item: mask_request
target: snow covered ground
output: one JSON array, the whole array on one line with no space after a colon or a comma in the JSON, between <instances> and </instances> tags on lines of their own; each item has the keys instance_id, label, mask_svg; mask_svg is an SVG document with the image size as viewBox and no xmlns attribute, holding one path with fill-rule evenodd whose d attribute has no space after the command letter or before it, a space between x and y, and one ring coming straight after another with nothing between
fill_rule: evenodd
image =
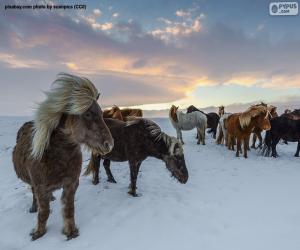
<instances>
[{"instance_id":1,"label":"snow covered ground","mask_svg":"<svg viewBox=\"0 0 300 250\"><path fill-rule=\"evenodd\" d=\"M234 153L214 143L213 139L207 136L207 146L196 145L195 131L184 132L186 162L189 172L189 182L183 185L171 178L163 163L150 157L143 163L138 179L138 192L141 197L133 198L128 195L129 171L127 163L112 163L112 171L118 183L114 184L106 182L106 177L102 168L100 185L92 186L91 177L81 177L80 185L76 194L76 222L80 230L80 237L67 241L61 233L63 223L61 214L60 191L55 192L56 200L51 203L51 212L48 222L48 233L33 243L28 236L36 221L36 214L30 214L28 210L31 204L31 193L27 185L17 178L12 166L11 157L17 130L29 118L15 117L0 117L0 250L24 249L68 249L72 250L83 249L123 250L127 249L152 250L200 249L207 250L213 249L228 250L300 250L300 159L293 156L296 149L296 143L277 146L280 157L276 159L262 157L255 151L250 151L248 159L236 158ZM167 119L155 119L165 132L175 135L175 131ZM85 161L90 156L85 152Z\"/></svg>"}]
</instances>

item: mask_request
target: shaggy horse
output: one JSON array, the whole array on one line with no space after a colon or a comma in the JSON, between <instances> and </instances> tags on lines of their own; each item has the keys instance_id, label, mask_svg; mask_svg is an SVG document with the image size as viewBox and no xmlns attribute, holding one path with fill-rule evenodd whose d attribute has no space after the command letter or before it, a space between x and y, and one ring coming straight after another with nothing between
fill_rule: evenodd
<instances>
[{"instance_id":1,"label":"shaggy horse","mask_svg":"<svg viewBox=\"0 0 300 250\"><path fill-rule=\"evenodd\" d=\"M213 134L213 138L216 139L216 136L218 124L220 118L219 115L213 112L207 113L207 114L200 110L195 107L195 106L192 105L187 108L187 113L192 113L190 112L198 111L206 115L207 121L207 128L209 128L211 129L207 132Z\"/></svg>"},{"instance_id":2,"label":"shaggy horse","mask_svg":"<svg viewBox=\"0 0 300 250\"><path fill-rule=\"evenodd\" d=\"M141 109L128 109L130 108L120 109L118 106L114 105L111 109L105 110L103 113L103 117L106 118L110 118L117 119L123 121L131 120L135 118L136 117L141 117L143 116L142 111Z\"/></svg>"},{"instance_id":3,"label":"shaggy horse","mask_svg":"<svg viewBox=\"0 0 300 250\"><path fill-rule=\"evenodd\" d=\"M222 117L225 113L225 108L222 104L222 106L219 106L218 113L219 117Z\"/></svg>"},{"instance_id":4,"label":"shaggy horse","mask_svg":"<svg viewBox=\"0 0 300 250\"><path fill-rule=\"evenodd\" d=\"M288 118L290 117L283 116L279 116L281 117L276 117L272 119L271 118L270 124L271 122L271 128L268 132L267 130L264 141L264 145L262 150L262 154L269 157L271 152L271 156L275 157L279 156L276 150L277 143L282 139L286 141L294 142L298 142L297 149L296 154L295 152L295 157L299 157L300 145L300 120L295 120Z\"/></svg>"},{"instance_id":5,"label":"shaggy horse","mask_svg":"<svg viewBox=\"0 0 300 250\"><path fill-rule=\"evenodd\" d=\"M226 147L228 145L228 141L227 130L225 126L225 122L227 118L232 114L230 113L225 112L225 108L224 106L220 106L218 112L220 117L218 127L218 137L216 141L217 144L225 144Z\"/></svg>"},{"instance_id":6,"label":"shaggy horse","mask_svg":"<svg viewBox=\"0 0 300 250\"><path fill-rule=\"evenodd\" d=\"M236 156L238 157L241 150L241 145L243 141L244 147L244 157L247 158L247 153L249 142L249 138L252 131L254 127L258 127L263 130L270 130L270 123L268 118L269 112L266 106L262 105L256 105L251 107L246 111L242 113L236 113L231 115L226 119L225 124L227 128L228 138L228 149L234 150L234 142L236 138L237 144Z\"/></svg>"},{"instance_id":7,"label":"shaggy horse","mask_svg":"<svg viewBox=\"0 0 300 250\"><path fill-rule=\"evenodd\" d=\"M143 113L141 109L140 109L124 108L122 109L121 110L122 116L126 118L127 117L143 117Z\"/></svg>"},{"instance_id":8,"label":"shaggy horse","mask_svg":"<svg viewBox=\"0 0 300 250\"><path fill-rule=\"evenodd\" d=\"M283 114L280 116L282 116L295 120L299 120L300 118L300 109L295 109L295 110L291 112L291 111Z\"/></svg>"},{"instance_id":9,"label":"shaggy horse","mask_svg":"<svg viewBox=\"0 0 300 250\"><path fill-rule=\"evenodd\" d=\"M105 110L103 112L103 118L110 118L119 120L124 121L124 118L121 111L118 106L114 105L111 109Z\"/></svg>"},{"instance_id":10,"label":"shaggy horse","mask_svg":"<svg viewBox=\"0 0 300 250\"><path fill-rule=\"evenodd\" d=\"M182 134L181 130L192 130L193 128L197 128L198 139L197 144L200 144L201 141L204 146L205 144L205 132L207 124L207 120L206 116L202 113L198 111L195 111L191 113L185 114L177 109L180 108L173 105L171 106L169 113L169 117L172 124L175 129L176 129L177 137L181 142L182 144L184 143L182 139Z\"/></svg>"},{"instance_id":11,"label":"shaggy horse","mask_svg":"<svg viewBox=\"0 0 300 250\"><path fill-rule=\"evenodd\" d=\"M110 161L115 161L119 162L128 161L130 170L130 178L131 182L129 192L132 196L136 196L136 185L137 177L141 164L147 157L152 156L165 162L167 168L178 181L182 183L186 183L188 179L188 171L186 167L182 146L178 140L163 133L158 125L147 119L137 118L129 123L111 119L105 119L114 139L114 147L112 151L105 155L100 155L96 153L93 153L87 169L84 174L86 175L92 172L93 174L93 184L99 184L99 171L101 159L104 159L104 165L109 182L116 182L110 170Z\"/></svg>"},{"instance_id":12,"label":"shaggy horse","mask_svg":"<svg viewBox=\"0 0 300 250\"><path fill-rule=\"evenodd\" d=\"M258 127L255 127L253 130L253 135L251 148L257 149L256 148L255 146L257 138L259 139L259 141L258 148L262 148L263 141L262 138L261 134L262 130ZM267 107L267 108L269 112L269 119L276 117L278 117L277 108L277 107L271 105Z\"/></svg>"},{"instance_id":13,"label":"shaggy horse","mask_svg":"<svg viewBox=\"0 0 300 250\"><path fill-rule=\"evenodd\" d=\"M99 95L97 90L93 84L87 79L67 74L61 73L52 85L52 89L46 93L47 97L46 100L40 103L36 112L34 121L26 122L19 130L17 136L16 145L13 151L13 163L17 176L32 187L33 201L30 212L36 212L38 207L38 219L36 228L31 232L32 240L38 239L46 233L46 225L50 210L49 202L53 191L63 187L62 197L64 225L63 232L69 239L79 236L79 232L75 225L74 214L74 197L79 183L82 161L81 144L85 145L90 148L102 154L108 153L113 147L113 139L110 132L103 119L101 109L97 103Z\"/></svg>"}]
</instances>

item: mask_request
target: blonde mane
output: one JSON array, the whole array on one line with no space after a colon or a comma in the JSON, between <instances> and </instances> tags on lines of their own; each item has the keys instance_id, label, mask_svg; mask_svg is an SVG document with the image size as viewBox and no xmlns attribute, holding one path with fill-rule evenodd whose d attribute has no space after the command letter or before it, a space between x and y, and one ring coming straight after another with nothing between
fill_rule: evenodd
<instances>
[{"instance_id":1,"label":"blonde mane","mask_svg":"<svg viewBox=\"0 0 300 250\"><path fill-rule=\"evenodd\" d=\"M252 106L246 111L242 113L241 114L239 117L239 121L242 128L243 128L247 127L250 123L252 118L257 116L261 114L265 114L266 118L269 112L266 105L262 104L260 105L256 105Z\"/></svg>"},{"instance_id":2,"label":"blonde mane","mask_svg":"<svg viewBox=\"0 0 300 250\"><path fill-rule=\"evenodd\" d=\"M32 156L36 159L41 159L45 150L47 149L52 132L58 125L62 115L64 114L69 114L78 115L84 112L92 105L93 101L97 101L99 95L98 91L91 81L86 78L76 76L64 73L60 73L57 78L53 83L50 91L45 92L46 96L46 100L40 103L37 108L35 115L32 143Z\"/></svg>"}]
</instances>

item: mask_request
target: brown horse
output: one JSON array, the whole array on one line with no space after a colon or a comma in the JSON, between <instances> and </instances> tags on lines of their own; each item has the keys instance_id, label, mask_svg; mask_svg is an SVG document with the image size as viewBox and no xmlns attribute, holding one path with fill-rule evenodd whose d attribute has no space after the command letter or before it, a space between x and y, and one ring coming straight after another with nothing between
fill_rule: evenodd
<instances>
[{"instance_id":1,"label":"brown horse","mask_svg":"<svg viewBox=\"0 0 300 250\"><path fill-rule=\"evenodd\" d=\"M228 149L234 150L234 146L233 142L237 139L237 145L236 156L239 157L239 153L242 151L241 148L242 141L244 145L244 157L247 158L247 151L249 142L249 138L252 131L254 127L258 127L264 130L270 130L270 123L268 118L269 112L266 106L262 105L256 105L251 107L246 111L242 113L236 113L231 115L226 119L225 123L227 130L229 142L228 143Z\"/></svg>"},{"instance_id":2,"label":"brown horse","mask_svg":"<svg viewBox=\"0 0 300 250\"><path fill-rule=\"evenodd\" d=\"M263 142L261 134L262 130L258 127L255 127L253 130L253 135L251 148L256 148L255 146L257 138L259 139L259 141L258 148L262 148L262 144ZM277 108L277 107L271 105L267 107L267 108L270 114L270 119L276 117L278 117Z\"/></svg>"},{"instance_id":3,"label":"brown horse","mask_svg":"<svg viewBox=\"0 0 300 250\"><path fill-rule=\"evenodd\" d=\"M142 117L143 115L142 110L140 109L131 109L129 108L121 109L117 106L115 105L110 109L106 110L103 112L103 116L104 118L108 118L117 119L123 121L131 120L135 117Z\"/></svg>"},{"instance_id":4,"label":"brown horse","mask_svg":"<svg viewBox=\"0 0 300 250\"><path fill-rule=\"evenodd\" d=\"M106 118L110 118L119 120L124 121L124 118L120 109L118 106L114 105L111 109L105 110L103 112L103 117Z\"/></svg>"},{"instance_id":5,"label":"brown horse","mask_svg":"<svg viewBox=\"0 0 300 250\"><path fill-rule=\"evenodd\" d=\"M132 117L130 116L137 117L143 117L143 113L141 109L140 109L125 108L121 109L121 112L124 118L125 117Z\"/></svg>"},{"instance_id":6,"label":"brown horse","mask_svg":"<svg viewBox=\"0 0 300 250\"><path fill-rule=\"evenodd\" d=\"M50 210L50 201L53 191L57 189L63 188L62 197L64 225L63 232L69 239L77 237L79 234L75 224L74 213L74 198L79 182L82 162L81 143L103 155L111 151L113 147L113 139L110 132L103 119L101 109L97 102L99 94L94 85L88 79L61 73L53 84L53 88L47 93L47 98L38 107L34 121L27 122L22 126L18 132L16 145L13 151L13 162L16 173L18 177L31 186L33 197L33 201L30 212L36 212L38 207L38 216L37 225L31 234L32 240L36 240L46 233L46 225Z\"/></svg>"}]
</instances>

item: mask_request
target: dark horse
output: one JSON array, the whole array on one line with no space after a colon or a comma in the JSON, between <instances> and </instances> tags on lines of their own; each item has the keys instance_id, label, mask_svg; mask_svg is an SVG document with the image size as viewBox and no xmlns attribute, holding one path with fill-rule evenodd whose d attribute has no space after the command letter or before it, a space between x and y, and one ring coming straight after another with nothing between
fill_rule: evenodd
<instances>
[{"instance_id":1,"label":"dark horse","mask_svg":"<svg viewBox=\"0 0 300 250\"><path fill-rule=\"evenodd\" d=\"M268 132L267 130L264 141L264 145L262 151L263 155L268 156L270 156L270 152L272 157L277 157L278 155L276 148L277 145L281 138L282 140L293 142L298 142L297 149L296 154L295 152L295 157L299 157L300 145L300 120L295 120L285 116L279 116L281 117L276 117L272 119L271 118L270 124L271 122L271 128Z\"/></svg>"},{"instance_id":2,"label":"dark horse","mask_svg":"<svg viewBox=\"0 0 300 250\"><path fill-rule=\"evenodd\" d=\"M218 114L213 112L207 113L207 114L200 110L195 107L195 106L192 105L187 108L187 113L190 113L195 111L199 111L204 114L206 115L207 119L207 128L209 128L211 129L207 132L213 134L213 138L216 139L217 128L218 126L219 120L220 118Z\"/></svg>"},{"instance_id":3,"label":"dark horse","mask_svg":"<svg viewBox=\"0 0 300 250\"><path fill-rule=\"evenodd\" d=\"M97 102L99 94L93 83L87 79L67 74L60 74L54 83L52 88L47 94L47 98L39 105L34 121L27 122L22 126L18 132L16 145L13 151L13 162L16 173L19 178L30 185L32 189L33 199L32 207L29 212L36 212L38 207L37 226L31 233L32 241L42 236L46 233L46 225L50 210L50 201L53 190L63 188L62 197L64 226L63 233L70 239L78 236L78 230L75 224L74 213L74 197L79 183L82 161L81 144L85 145L89 148L104 154L110 152L113 146L113 139L109 130L102 117L102 111Z\"/></svg>"},{"instance_id":4,"label":"dark horse","mask_svg":"<svg viewBox=\"0 0 300 250\"><path fill-rule=\"evenodd\" d=\"M158 125L148 119L136 118L134 121L124 122L112 119L105 119L114 139L114 148L110 153L101 156L98 154L93 153L87 169L84 174L87 175L92 172L93 174L93 184L99 183L99 169L101 159L104 159L104 165L109 182L115 182L114 178L110 170L110 161L114 161L121 162L128 161L130 169L130 178L131 182L129 192L132 196L136 196L136 185L137 177L141 164L147 157L152 156L165 162L167 168L176 179L181 183L186 183L188 179L188 171L186 167L185 162L182 145L176 138L163 133Z\"/></svg>"}]
</instances>

